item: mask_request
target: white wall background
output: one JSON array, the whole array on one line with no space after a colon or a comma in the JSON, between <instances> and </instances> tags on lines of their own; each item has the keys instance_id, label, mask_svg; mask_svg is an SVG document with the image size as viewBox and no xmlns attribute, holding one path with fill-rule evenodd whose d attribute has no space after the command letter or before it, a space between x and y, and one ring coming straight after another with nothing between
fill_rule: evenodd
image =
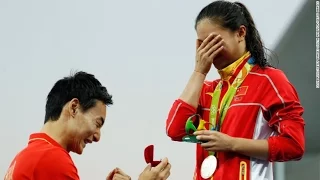
<instances>
[{"instance_id":1,"label":"white wall background","mask_svg":"<svg viewBox=\"0 0 320 180\"><path fill-rule=\"evenodd\" d=\"M96 1L74 0L67 1L59 0L52 1L44 0L0 0L0 110L1 116L0 137L2 138L0 158L0 177L3 177L10 162L17 152L26 146L29 134L38 131L43 124L45 99L47 94L56 80L69 74L71 70L82 70L95 74L114 96L115 105L110 108L106 123L100 143L88 146L82 156L73 155L76 164L82 179L104 179L110 170L117 166L122 168L135 179L144 167L143 149L146 145L155 144L156 158L162 158L168 156L173 166L171 180L192 179L195 157L195 145L171 142L165 135L165 119L173 101L182 91L193 69L195 41L196 35L193 28L196 15L201 9L211 1L154 0L118 1ZM272 49L287 26L294 17L296 11L305 0L288 0L284 1L270 0L243 0L250 10L254 18L267 47ZM211 72L209 79L217 78L217 72Z\"/></svg>"}]
</instances>

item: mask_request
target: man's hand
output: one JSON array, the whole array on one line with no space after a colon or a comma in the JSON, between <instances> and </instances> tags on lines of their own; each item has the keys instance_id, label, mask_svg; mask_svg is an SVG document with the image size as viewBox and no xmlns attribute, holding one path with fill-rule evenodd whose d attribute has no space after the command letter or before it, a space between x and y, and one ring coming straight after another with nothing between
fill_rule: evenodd
<instances>
[{"instance_id":1,"label":"man's hand","mask_svg":"<svg viewBox=\"0 0 320 180\"><path fill-rule=\"evenodd\" d=\"M196 135L198 140L202 141L206 141L200 145L206 150L209 151L214 151L212 152L219 151L232 151L233 149L233 140L234 138L228 135L217 131L208 130L205 130L201 131L197 131L193 134Z\"/></svg>"},{"instance_id":2,"label":"man's hand","mask_svg":"<svg viewBox=\"0 0 320 180\"><path fill-rule=\"evenodd\" d=\"M169 159L165 158L155 167L153 169L149 163L148 165L140 175L139 178L139 180L166 180L170 175L171 166L168 162L168 160Z\"/></svg>"},{"instance_id":3,"label":"man's hand","mask_svg":"<svg viewBox=\"0 0 320 180\"><path fill-rule=\"evenodd\" d=\"M117 168L114 169L114 170L110 172L106 179L107 180L131 180L131 177L124 173L121 169Z\"/></svg>"}]
</instances>

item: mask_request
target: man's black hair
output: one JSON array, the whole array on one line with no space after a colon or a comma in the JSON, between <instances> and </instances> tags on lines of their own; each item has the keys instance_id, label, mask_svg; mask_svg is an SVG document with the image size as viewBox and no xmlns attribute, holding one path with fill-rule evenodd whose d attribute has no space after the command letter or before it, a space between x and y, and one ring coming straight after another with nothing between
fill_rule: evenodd
<instances>
[{"instance_id":1,"label":"man's black hair","mask_svg":"<svg viewBox=\"0 0 320 180\"><path fill-rule=\"evenodd\" d=\"M44 123L57 120L60 116L64 105L74 98L76 98L79 100L82 110L85 111L95 106L97 101L101 101L107 105L113 105L112 95L109 94L106 87L102 86L100 82L96 79L94 75L84 72L80 71L75 73L75 74L61 79L56 82L51 90L48 95L45 110L45 118Z\"/></svg>"}]
</instances>

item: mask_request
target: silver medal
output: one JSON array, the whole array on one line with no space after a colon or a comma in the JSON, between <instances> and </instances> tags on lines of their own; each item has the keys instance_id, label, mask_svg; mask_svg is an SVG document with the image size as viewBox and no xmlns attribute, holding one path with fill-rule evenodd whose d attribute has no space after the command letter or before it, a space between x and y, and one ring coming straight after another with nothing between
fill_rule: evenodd
<instances>
[{"instance_id":1,"label":"silver medal","mask_svg":"<svg viewBox=\"0 0 320 180\"><path fill-rule=\"evenodd\" d=\"M214 173L216 169L217 165L217 160L215 156L211 155L210 154L207 158L206 157L202 163L200 173L201 173L201 177L205 179L207 179L211 177Z\"/></svg>"}]
</instances>

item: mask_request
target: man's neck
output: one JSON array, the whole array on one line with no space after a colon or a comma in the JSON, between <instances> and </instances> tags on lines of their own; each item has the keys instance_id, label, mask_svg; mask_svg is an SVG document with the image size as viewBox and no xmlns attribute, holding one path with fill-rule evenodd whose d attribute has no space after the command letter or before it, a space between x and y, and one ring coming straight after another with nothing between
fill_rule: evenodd
<instances>
[{"instance_id":1,"label":"man's neck","mask_svg":"<svg viewBox=\"0 0 320 180\"><path fill-rule=\"evenodd\" d=\"M65 149L67 150L67 139L65 137L66 134L63 127L59 121L50 121L46 123L45 123L40 132L43 133L47 134L49 136L58 143Z\"/></svg>"}]
</instances>

